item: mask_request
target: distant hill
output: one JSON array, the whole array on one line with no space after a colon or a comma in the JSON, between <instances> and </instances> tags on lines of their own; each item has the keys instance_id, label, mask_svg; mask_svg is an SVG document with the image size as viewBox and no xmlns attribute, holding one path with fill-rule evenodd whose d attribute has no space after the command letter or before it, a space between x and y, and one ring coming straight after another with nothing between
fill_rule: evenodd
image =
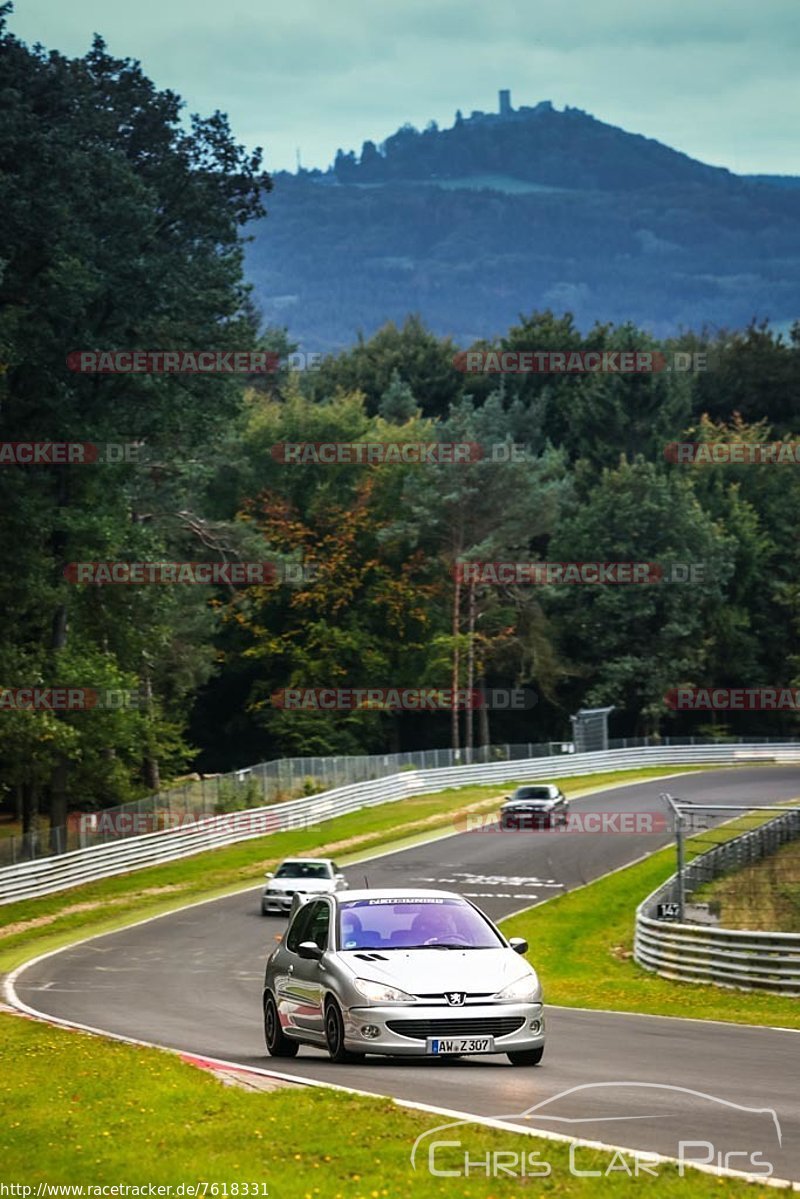
<instances>
[{"instance_id":1,"label":"distant hill","mask_svg":"<svg viewBox=\"0 0 800 1199\"><path fill-rule=\"evenodd\" d=\"M796 176L770 175L749 175L741 177L751 182L764 183L774 186L793 189L800 188L800 177Z\"/></svg>"},{"instance_id":2,"label":"distant hill","mask_svg":"<svg viewBox=\"0 0 800 1199\"><path fill-rule=\"evenodd\" d=\"M267 205L270 215L255 226L246 265L266 320L286 326L306 349L330 350L351 344L359 330L368 335L390 318L400 323L409 312L419 312L429 327L463 344L504 331L523 312L545 307L572 311L582 328L597 321L634 321L662 337L685 327L745 325L752 317L767 317L782 325L800 316L800 179L788 176L741 176L699 162L660 143L604 123L578 109L555 110L548 101L516 111L502 92L499 113L458 115L451 129L402 127L380 146L366 141L360 153L338 151L331 170L277 174Z\"/></svg>"}]
</instances>

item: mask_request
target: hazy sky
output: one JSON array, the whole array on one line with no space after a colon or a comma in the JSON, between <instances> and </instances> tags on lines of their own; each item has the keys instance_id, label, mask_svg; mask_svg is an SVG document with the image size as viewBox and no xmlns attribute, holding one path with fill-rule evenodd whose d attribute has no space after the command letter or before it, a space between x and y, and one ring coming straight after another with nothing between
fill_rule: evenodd
<instances>
[{"instance_id":1,"label":"hazy sky","mask_svg":"<svg viewBox=\"0 0 800 1199\"><path fill-rule=\"evenodd\" d=\"M93 31L101 32L114 55L136 57L156 84L179 92L191 112L227 111L238 141L265 147L267 168L294 169L297 146L304 166L328 166L338 146L359 150L365 138L380 141L407 120L421 128L432 118L449 127L456 109L495 111L499 87L510 87L514 106L546 100L581 107L604 121L656 138L703 161L744 173L800 173L796 135L800 96L798 0L573 0L257 0L18 0L10 28L20 37L76 56L86 51Z\"/></svg>"}]
</instances>

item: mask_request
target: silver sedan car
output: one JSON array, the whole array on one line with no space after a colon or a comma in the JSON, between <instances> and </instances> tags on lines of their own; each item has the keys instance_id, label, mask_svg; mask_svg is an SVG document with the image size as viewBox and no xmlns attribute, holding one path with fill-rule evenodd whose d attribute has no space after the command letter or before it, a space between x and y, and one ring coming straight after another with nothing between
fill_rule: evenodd
<instances>
[{"instance_id":1,"label":"silver sedan car","mask_svg":"<svg viewBox=\"0 0 800 1199\"><path fill-rule=\"evenodd\" d=\"M307 896L346 889L348 885L338 866L331 859L311 858L296 858L283 861L274 873L268 871L265 877L269 880L262 891L261 902L261 913L265 916L275 913L292 913Z\"/></svg>"},{"instance_id":2,"label":"silver sedan car","mask_svg":"<svg viewBox=\"0 0 800 1199\"><path fill-rule=\"evenodd\" d=\"M311 898L293 915L284 940L268 957L263 994L264 1027L268 1053L275 1057L293 1057L301 1044L327 1049L334 1062L356 1061L366 1054L440 1057L505 1053L514 1065L534 1066L542 1059L545 1036L542 991L535 969L519 956L529 949L523 938L506 939L476 906L455 893L433 889L354 890Z\"/></svg>"}]
</instances>

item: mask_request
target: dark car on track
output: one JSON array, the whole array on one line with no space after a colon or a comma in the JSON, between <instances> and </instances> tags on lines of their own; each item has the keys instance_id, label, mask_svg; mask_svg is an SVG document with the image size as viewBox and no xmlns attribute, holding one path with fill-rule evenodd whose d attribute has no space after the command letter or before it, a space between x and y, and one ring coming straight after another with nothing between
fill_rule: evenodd
<instances>
[{"instance_id":1,"label":"dark car on track","mask_svg":"<svg viewBox=\"0 0 800 1199\"><path fill-rule=\"evenodd\" d=\"M507 829L530 829L563 827L567 824L568 812L568 802L562 791L555 784L530 784L518 787L513 794L505 799L501 808L501 827Z\"/></svg>"}]
</instances>

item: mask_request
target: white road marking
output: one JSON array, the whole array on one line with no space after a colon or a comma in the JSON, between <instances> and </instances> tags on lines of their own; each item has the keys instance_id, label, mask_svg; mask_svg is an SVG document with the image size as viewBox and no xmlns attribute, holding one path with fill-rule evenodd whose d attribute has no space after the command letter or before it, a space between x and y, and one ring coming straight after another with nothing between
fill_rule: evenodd
<instances>
[{"instance_id":1,"label":"white road marking","mask_svg":"<svg viewBox=\"0 0 800 1199\"><path fill-rule=\"evenodd\" d=\"M456 878L448 880L439 880L455 883L462 879L462 885L506 886L517 887L521 886L542 887L564 887L564 884L553 879L543 879L536 876L517 876L483 875L463 872L459 874Z\"/></svg>"}]
</instances>

